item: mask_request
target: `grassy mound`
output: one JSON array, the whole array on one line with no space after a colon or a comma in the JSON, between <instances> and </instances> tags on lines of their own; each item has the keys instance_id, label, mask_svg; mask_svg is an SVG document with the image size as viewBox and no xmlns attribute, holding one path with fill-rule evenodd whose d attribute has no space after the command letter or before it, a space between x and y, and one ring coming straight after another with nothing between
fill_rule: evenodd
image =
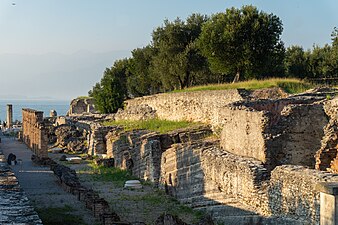
<instances>
[{"instance_id":1,"label":"grassy mound","mask_svg":"<svg viewBox=\"0 0 338 225\"><path fill-rule=\"evenodd\" d=\"M126 131L128 131L138 129L143 129L152 131L156 131L160 133L165 133L179 129L184 128L192 127L194 126L201 125L201 123L192 122L186 121L174 121L155 119L149 119L151 120L134 121L128 120L112 121L104 122L103 125L108 126L112 126L116 125L123 126Z\"/></svg>"},{"instance_id":2,"label":"grassy mound","mask_svg":"<svg viewBox=\"0 0 338 225\"><path fill-rule=\"evenodd\" d=\"M257 79L252 80L234 83L215 84L211 84L202 86L195 86L190 88L179 90L173 92L188 92L199 91L214 90L241 89L253 90L266 88L279 87L285 91L290 94L294 94L303 92L313 87L313 85L304 81L298 79L294 79L270 78L272 79L260 80L255 80Z\"/></svg>"}]
</instances>

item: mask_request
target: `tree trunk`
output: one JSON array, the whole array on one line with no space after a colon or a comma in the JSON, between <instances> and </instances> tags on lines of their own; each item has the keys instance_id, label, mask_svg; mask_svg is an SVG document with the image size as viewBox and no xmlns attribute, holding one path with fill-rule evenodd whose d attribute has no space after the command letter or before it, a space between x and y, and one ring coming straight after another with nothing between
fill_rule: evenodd
<instances>
[{"instance_id":1,"label":"tree trunk","mask_svg":"<svg viewBox=\"0 0 338 225\"><path fill-rule=\"evenodd\" d=\"M236 74L232 83L235 83L239 81L240 75L240 71L238 70Z\"/></svg>"},{"instance_id":2,"label":"tree trunk","mask_svg":"<svg viewBox=\"0 0 338 225\"><path fill-rule=\"evenodd\" d=\"M184 86L184 82L182 80L180 76L177 76L177 77L179 81L180 86L180 90L182 90Z\"/></svg>"}]
</instances>

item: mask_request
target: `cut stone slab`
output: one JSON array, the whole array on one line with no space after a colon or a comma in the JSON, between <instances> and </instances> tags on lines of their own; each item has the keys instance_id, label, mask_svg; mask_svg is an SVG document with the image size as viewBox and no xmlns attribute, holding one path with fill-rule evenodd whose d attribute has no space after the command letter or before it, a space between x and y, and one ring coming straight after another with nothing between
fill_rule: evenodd
<instances>
[{"instance_id":1,"label":"cut stone slab","mask_svg":"<svg viewBox=\"0 0 338 225\"><path fill-rule=\"evenodd\" d=\"M141 189L142 187L142 185L139 180L129 180L125 182L124 188L137 189Z\"/></svg>"},{"instance_id":2,"label":"cut stone slab","mask_svg":"<svg viewBox=\"0 0 338 225\"><path fill-rule=\"evenodd\" d=\"M80 164L82 160L80 157L67 157L66 160L71 163L76 164Z\"/></svg>"}]
</instances>

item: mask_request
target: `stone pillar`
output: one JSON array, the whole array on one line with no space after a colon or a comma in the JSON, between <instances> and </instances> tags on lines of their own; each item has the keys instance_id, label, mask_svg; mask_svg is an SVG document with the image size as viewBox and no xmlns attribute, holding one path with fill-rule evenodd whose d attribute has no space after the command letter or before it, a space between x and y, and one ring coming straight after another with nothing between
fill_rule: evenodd
<instances>
[{"instance_id":1,"label":"stone pillar","mask_svg":"<svg viewBox=\"0 0 338 225\"><path fill-rule=\"evenodd\" d=\"M51 111L50 109L50 115L48 116L52 117L56 117L57 115L57 114L56 110L52 109Z\"/></svg>"},{"instance_id":2,"label":"stone pillar","mask_svg":"<svg viewBox=\"0 0 338 225\"><path fill-rule=\"evenodd\" d=\"M7 104L7 128L8 128L12 127L13 117L12 104Z\"/></svg>"},{"instance_id":3,"label":"stone pillar","mask_svg":"<svg viewBox=\"0 0 338 225\"><path fill-rule=\"evenodd\" d=\"M333 182L322 182L324 183L319 183L316 188L320 193L320 225L338 225L338 184L337 182L331 183Z\"/></svg>"}]
</instances>

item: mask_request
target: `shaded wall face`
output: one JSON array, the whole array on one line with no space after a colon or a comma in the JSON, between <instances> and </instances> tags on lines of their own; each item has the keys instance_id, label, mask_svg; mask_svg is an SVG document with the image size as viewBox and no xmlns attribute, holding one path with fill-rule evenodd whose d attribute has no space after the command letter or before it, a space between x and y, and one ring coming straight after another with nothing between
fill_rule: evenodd
<instances>
[{"instance_id":1,"label":"shaded wall face","mask_svg":"<svg viewBox=\"0 0 338 225\"><path fill-rule=\"evenodd\" d=\"M324 136L324 127L328 124L329 120L325 112L322 104L314 104L312 105L291 105L285 108L285 112L282 119L277 126L283 127L281 135L274 138L271 142L267 144L268 150L271 151L272 155L276 160L276 165L290 164L308 166L314 169L316 160L315 159L316 152L321 148L321 141Z\"/></svg>"},{"instance_id":2,"label":"shaded wall face","mask_svg":"<svg viewBox=\"0 0 338 225\"><path fill-rule=\"evenodd\" d=\"M114 131L106 136L107 140L107 153L108 157L114 158L114 162L115 166L124 169L130 170L134 176L136 176L142 179L151 181L157 184L159 180L162 149L161 147L160 136L155 134L147 136L148 131L138 131L124 132L120 133Z\"/></svg>"},{"instance_id":3,"label":"shaded wall face","mask_svg":"<svg viewBox=\"0 0 338 225\"><path fill-rule=\"evenodd\" d=\"M251 204L251 201L258 201L262 196L257 197L260 191L260 186L267 178L267 171L260 162L246 160L231 154L225 153L215 146L206 147L203 143L197 143L190 145L176 145L162 153L161 168L161 177L160 181L166 190L181 201L195 207L212 204L226 202L233 198L244 203ZM261 207L264 207L262 202Z\"/></svg>"}]
</instances>

